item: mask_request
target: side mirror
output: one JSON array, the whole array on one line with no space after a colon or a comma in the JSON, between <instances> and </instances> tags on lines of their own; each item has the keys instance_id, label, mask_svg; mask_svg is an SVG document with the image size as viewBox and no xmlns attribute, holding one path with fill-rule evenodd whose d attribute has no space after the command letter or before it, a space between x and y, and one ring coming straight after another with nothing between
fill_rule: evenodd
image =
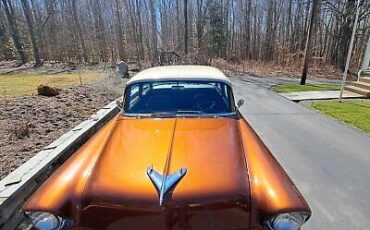
<instances>
[{"instance_id":1,"label":"side mirror","mask_svg":"<svg viewBox=\"0 0 370 230\"><path fill-rule=\"evenodd\" d=\"M237 108L241 108L239 107L243 106L244 102L243 98L242 100L241 98L237 103Z\"/></svg>"},{"instance_id":2,"label":"side mirror","mask_svg":"<svg viewBox=\"0 0 370 230\"><path fill-rule=\"evenodd\" d=\"M123 109L123 100L121 99L117 99L116 102L117 107L121 110Z\"/></svg>"}]
</instances>

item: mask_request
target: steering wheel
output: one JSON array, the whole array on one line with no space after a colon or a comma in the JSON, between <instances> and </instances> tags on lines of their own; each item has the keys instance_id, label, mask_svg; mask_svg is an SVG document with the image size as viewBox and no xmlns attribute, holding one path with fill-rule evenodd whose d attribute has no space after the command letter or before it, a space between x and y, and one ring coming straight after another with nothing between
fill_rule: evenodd
<instances>
[{"instance_id":1,"label":"steering wheel","mask_svg":"<svg viewBox=\"0 0 370 230\"><path fill-rule=\"evenodd\" d=\"M195 96L194 95L194 100L195 98L197 108L201 111L207 112L212 111L216 104L216 102L209 98L210 97L204 94L200 94Z\"/></svg>"}]
</instances>

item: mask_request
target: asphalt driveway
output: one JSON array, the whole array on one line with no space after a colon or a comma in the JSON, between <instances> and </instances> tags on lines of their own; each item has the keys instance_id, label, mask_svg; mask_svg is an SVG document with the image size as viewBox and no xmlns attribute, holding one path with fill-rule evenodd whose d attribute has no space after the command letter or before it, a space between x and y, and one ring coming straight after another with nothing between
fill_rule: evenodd
<instances>
[{"instance_id":1,"label":"asphalt driveway","mask_svg":"<svg viewBox=\"0 0 370 230\"><path fill-rule=\"evenodd\" d=\"M368 229L370 225L370 137L361 132L294 103L267 89L276 81L269 79L261 79L250 77L232 78L236 101L242 97L246 102L241 109L242 114L254 128L293 180L308 202L313 212L313 216L303 229L334 229L338 230L359 229Z\"/></svg>"}]
</instances>

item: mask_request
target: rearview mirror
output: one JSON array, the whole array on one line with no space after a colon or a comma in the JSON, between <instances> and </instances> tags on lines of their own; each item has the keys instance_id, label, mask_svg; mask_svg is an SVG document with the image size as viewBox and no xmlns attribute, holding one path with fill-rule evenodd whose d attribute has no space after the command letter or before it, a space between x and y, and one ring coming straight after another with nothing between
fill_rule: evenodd
<instances>
[{"instance_id":1,"label":"rearview mirror","mask_svg":"<svg viewBox=\"0 0 370 230\"><path fill-rule=\"evenodd\" d=\"M237 103L237 108L239 108L244 104L244 100L242 99L240 99Z\"/></svg>"},{"instance_id":2,"label":"rearview mirror","mask_svg":"<svg viewBox=\"0 0 370 230\"><path fill-rule=\"evenodd\" d=\"M122 110L123 106L123 100L121 99L117 99L116 102L117 107L121 110Z\"/></svg>"}]
</instances>

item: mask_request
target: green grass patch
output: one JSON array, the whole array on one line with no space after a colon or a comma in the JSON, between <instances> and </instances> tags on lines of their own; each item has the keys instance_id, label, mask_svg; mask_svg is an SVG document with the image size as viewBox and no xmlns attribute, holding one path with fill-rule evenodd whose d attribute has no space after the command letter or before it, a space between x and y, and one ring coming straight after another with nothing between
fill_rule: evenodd
<instances>
[{"instance_id":1,"label":"green grass patch","mask_svg":"<svg viewBox=\"0 0 370 230\"><path fill-rule=\"evenodd\" d=\"M99 78L101 75L101 73L74 73L70 74L66 73L52 75L48 74L31 74L16 74L0 75L0 98L7 98L27 95L31 95L37 93L37 86L41 84L60 88L64 88L75 85L83 84Z\"/></svg>"},{"instance_id":2,"label":"green grass patch","mask_svg":"<svg viewBox=\"0 0 370 230\"><path fill-rule=\"evenodd\" d=\"M304 85L294 84L286 84L282 85L279 85L275 86L272 88L274 92L281 93L299 92L310 91L325 91L336 90L340 90L340 85L332 84L308 84Z\"/></svg>"},{"instance_id":3,"label":"green grass patch","mask_svg":"<svg viewBox=\"0 0 370 230\"><path fill-rule=\"evenodd\" d=\"M310 106L315 109L323 113L348 124L358 128L370 134L370 101L347 101L342 103L336 102L313 102Z\"/></svg>"}]
</instances>

